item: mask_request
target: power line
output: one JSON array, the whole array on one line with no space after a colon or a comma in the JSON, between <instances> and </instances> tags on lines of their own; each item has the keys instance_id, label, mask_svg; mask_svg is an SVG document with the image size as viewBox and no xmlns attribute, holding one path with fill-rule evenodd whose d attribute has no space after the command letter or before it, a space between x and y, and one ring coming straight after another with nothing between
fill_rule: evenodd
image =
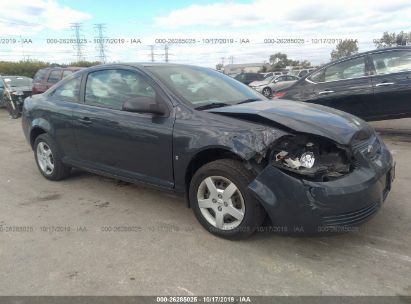
<instances>
[{"instance_id":1,"label":"power line","mask_svg":"<svg viewBox=\"0 0 411 304\"><path fill-rule=\"evenodd\" d=\"M97 31L97 39L98 43L97 46L99 55L98 56L100 60L101 63L106 63L106 46L104 42L105 35L104 37L105 24L95 24L94 26Z\"/></svg>"},{"instance_id":2,"label":"power line","mask_svg":"<svg viewBox=\"0 0 411 304\"><path fill-rule=\"evenodd\" d=\"M83 46L80 39L81 34L81 30L82 24L80 23L71 23L71 28L74 32L75 38L75 42L73 45L73 46L76 51L77 61L79 62L84 60L83 54L82 51Z\"/></svg>"}]
</instances>

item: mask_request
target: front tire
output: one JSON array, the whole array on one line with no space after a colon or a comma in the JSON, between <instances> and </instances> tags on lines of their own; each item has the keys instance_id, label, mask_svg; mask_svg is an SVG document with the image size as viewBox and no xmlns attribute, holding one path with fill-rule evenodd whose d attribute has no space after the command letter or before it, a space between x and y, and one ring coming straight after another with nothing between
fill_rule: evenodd
<instances>
[{"instance_id":1,"label":"front tire","mask_svg":"<svg viewBox=\"0 0 411 304\"><path fill-rule=\"evenodd\" d=\"M70 175L71 168L67 166L62 163L61 156L53 139L49 135L45 134L40 134L36 139L34 143L34 153L36 162L39 169L42 175L46 178L50 180L56 181L64 179Z\"/></svg>"},{"instance_id":2,"label":"front tire","mask_svg":"<svg viewBox=\"0 0 411 304\"><path fill-rule=\"evenodd\" d=\"M265 211L259 203L248 191L247 187L254 177L243 165L241 162L229 159L224 159L211 162L203 166L196 172L191 181L189 193L190 203L194 213L198 220L207 231L217 236L229 239L238 239L250 236L262 223L265 217Z\"/></svg>"}]
</instances>

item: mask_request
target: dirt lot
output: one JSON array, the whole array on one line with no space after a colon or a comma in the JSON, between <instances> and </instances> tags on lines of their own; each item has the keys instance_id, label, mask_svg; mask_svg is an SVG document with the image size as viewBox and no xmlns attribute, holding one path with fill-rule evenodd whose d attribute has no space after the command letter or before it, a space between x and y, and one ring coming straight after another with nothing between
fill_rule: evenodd
<instances>
[{"instance_id":1,"label":"dirt lot","mask_svg":"<svg viewBox=\"0 0 411 304\"><path fill-rule=\"evenodd\" d=\"M0 108L0 226L0 295L155 295L170 294L189 295L193 294L302 295L411 295L411 119L374 123L392 151L397 162L397 177L392 191L380 212L358 231L339 235L316 237L285 237L270 233L258 233L246 241L232 242L217 238L204 231L181 199L153 190L81 172L76 172L70 179L60 182L50 182L43 178L38 171L30 148L24 139L19 120L10 120L4 110ZM127 227L134 231L109 231L115 227Z\"/></svg>"}]
</instances>

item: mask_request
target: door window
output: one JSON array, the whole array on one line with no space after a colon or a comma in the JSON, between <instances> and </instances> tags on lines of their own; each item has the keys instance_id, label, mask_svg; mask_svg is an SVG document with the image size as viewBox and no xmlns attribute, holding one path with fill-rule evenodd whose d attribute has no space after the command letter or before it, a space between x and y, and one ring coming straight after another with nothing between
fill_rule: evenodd
<instances>
[{"instance_id":1,"label":"door window","mask_svg":"<svg viewBox=\"0 0 411 304\"><path fill-rule=\"evenodd\" d=\"M78 102L79 100L79 93L80 89L81 77L79 76L75 78L74 78L59 86L50 94L54 98L59 98L63 99L67 101Z\"/></svg>"},{"instance_id":2,"label":"door window","mask_svg":"<svg viewBox=\"0 0 411 304\"><path fill-rule=\"evenodd\" d=\"M411 71L411 51L391 51L372 55L372 59L374 64L375 70L377 75L380 75L394 73L407 71Z\"/></svg>"},{"instance_id":3,"label":"door window","mask_svg":"<svg viewBox=\"0 0 411 304\"><path fill-rule=\"evenodd\" d=\"M90 73L87 78L85 94L85 103L87 104L114 109L121 110L125 101L140 96L155 98L156 93L153 87L146 82L142 76L131 71L123 70L114 70L103 70Z\"/></svg>"},{"instance_id":4,"label":"door window","mask_svg":"<svg viewBox=\"0 0 411 304\"><path fill-rule=\"evenodd\" d=\"M353 59L344 61L333 65L325 69L324 77L324 81L327 82L362 77L366 75L365 57L361 57Z\"/></svg>"}]
</instances>

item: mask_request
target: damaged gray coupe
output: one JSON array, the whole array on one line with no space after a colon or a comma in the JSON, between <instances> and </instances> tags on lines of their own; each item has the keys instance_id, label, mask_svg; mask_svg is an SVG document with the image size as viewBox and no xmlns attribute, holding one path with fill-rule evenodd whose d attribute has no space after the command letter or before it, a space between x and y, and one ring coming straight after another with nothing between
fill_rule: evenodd
<instances>
[{"instance_id":1,"label":"damaged gray coupe","mask_svg":"<svg viewBox=\"0 0 411 304\"><path fill-rule=\"evenodd\" d=\"M34 152L35 160L42 175L51 180L60 180L69 176L72 167L134 183L139 183L184 195L198 220L207 230L218 236L231 239L249 236L265 222L277 231L313 233L325 231L338 231L366 221L378 211L390 191L395 167L391 154L381 139L366 122L349 114L322 106L284 100L271 100L237 81L211 69L184 65L162 64L117 64L98 66L82 70L67 77L43 94L33 96L25 100L22 120L24 132Z\"/></svg>"}]
</instances>

